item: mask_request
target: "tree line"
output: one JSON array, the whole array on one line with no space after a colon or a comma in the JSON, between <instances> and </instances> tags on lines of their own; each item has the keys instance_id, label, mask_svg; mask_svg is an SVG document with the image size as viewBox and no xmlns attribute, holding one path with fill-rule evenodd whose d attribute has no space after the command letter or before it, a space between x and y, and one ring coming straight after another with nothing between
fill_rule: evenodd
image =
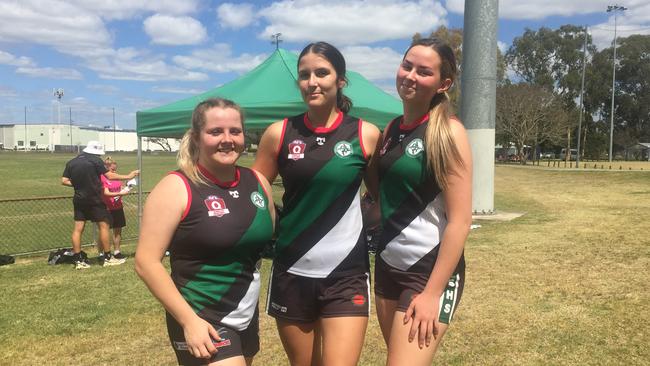
<instances>
[{"instance_id":1,"label":"tree line","mask_svg":"<svg viewBox=\"0 0 650 366\"><path fill-rule=\"evenodd\" d=\"M598 50L583 26L564 25L556 29L543 27L536 30L526 29L522 35L515 38L504 54L497 50L498 69L497 74L496 141L503 146L515 146L521 163L532 157L532 152L557 152L564 147L568 151L577 147L578 126L583 63L583 56L586 61L582 121L580 135L580 157L590 159L606 159L608 155L611 108L613 46ZM617 38L617 57L615 88L613 154L614 158L627 156L628 149L640 142L650 142L650 35L632 35ZM449 29L443 26L434 31L432 35L446 40L455 51L460 65L462 58L462 29ZM452 100L459 106L461 84L452 96ZM414 39L422 36L415 33Z\"/></svg>"}]
</instances>

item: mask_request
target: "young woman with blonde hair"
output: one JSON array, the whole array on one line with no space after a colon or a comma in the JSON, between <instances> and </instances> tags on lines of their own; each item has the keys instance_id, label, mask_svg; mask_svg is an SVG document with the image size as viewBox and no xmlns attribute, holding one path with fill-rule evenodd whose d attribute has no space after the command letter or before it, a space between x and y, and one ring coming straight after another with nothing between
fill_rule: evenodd
<instances>
[{"instance_id":1,"label":"young woman with blonde hair","mask_svg":"<svg viewBox=\"0 0 650 366\"><path fill-rule=\"evenodd\" d=\"M457 307L463 290L465 266L463 251L471 223L471 194L472 170L471 151L465 130L460 120L451 114L447 92L456 78L456 62L451 48L439 40L427 38L414 42L405 54L396 76L397 91L403 102L403 116L396 118L385 129L378 156L379 192L383 229L375 264L375 282L376 304L380 326L388 348L387 365L429 365Z\"/></svg>"},{"instance_id":2,"label":"young woman with blonde hair","mask_svg":"<svg viewBox=\"0 0 650 366\"><path fill-rule=\"evenodd\" d=\"M183 138L178 155L179 170L170 173L158 183L147 199L135 260L137 272L153 294L166 309L168 334L179 363L183 365L250 365L259 348L258 319L259 274L257 265L262 249L272 236L274 213L269 184L263 176L250 169L235 165L244 148L244 124L242 111L233 101L215 98L199 102L192 115L192 125ZM171 275L167 273L161 261L167 249L170 253Z\"/></svg>"}]
</instances>

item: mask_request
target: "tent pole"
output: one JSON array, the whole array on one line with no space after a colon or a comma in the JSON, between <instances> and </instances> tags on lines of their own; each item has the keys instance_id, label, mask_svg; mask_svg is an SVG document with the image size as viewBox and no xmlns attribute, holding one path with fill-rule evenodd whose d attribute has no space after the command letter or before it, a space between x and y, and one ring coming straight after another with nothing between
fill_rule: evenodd
<instances>
[{"instance_id":1,"label":"tent pole","mask_svg":"<svg viewBox=\"0 0 650 366\"><path fill-rule=\"evenodd\" d=\"M143 188L142 181L143 183L142 176L142 137L138 135L137 148L137 167L139 171L140 169L140 174L138 180L138 201L137 210L138 216L137 225L138 233L140 232L141 222L143 210L142 200Z\"/></svg>"}]
</instances>

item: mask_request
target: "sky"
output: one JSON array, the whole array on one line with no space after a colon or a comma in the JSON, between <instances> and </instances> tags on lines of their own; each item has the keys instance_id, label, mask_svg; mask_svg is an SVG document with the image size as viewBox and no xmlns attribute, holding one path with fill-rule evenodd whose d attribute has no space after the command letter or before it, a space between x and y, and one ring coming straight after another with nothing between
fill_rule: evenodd
<instances>
[{"instance_id":1,"label":"sky","mask_svg":"<svg viewBox=\"0 0 650 366\"><path fill-rule=\"evenodd\" d=\"M206 91L235 79L258 65L276 49L271 40L272 34L281 33L281 47L298 53L309 42L324 40L334 45L345 55L348 69L358 72L387 92L395 95L394 78L403 53L415 31L425 35L442 25L452 28L463 28L464 0L289 0L267 1L132 0L0 0L0 124L69 123L86 126L113 126L113 117L118 128L135 129L137 111L156 107ZM614 34L614 13L606 13L607 6L616 4L629 9L617 13L616 28L619 38L635 34L650 34L650 0L620 0L617 4L607 0L499 0L498 45L504 52L527 28L535 30L543 27L556 28L564 24L587 25L598 48L610 47ZM62 89L63 95L59 102L54 90Z\"/></svg>"}]
</instances>

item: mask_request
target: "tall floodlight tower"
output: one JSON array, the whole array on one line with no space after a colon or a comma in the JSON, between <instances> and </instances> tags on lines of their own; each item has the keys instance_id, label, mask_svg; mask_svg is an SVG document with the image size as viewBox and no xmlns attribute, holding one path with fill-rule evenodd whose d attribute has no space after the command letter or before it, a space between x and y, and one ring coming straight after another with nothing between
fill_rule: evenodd
<instances>
[{"instance_id":1,"label":"tall floodlight tower","mask_svg":"<svg viewBox=\"0 0 650 366\"><path fill-rule=\"evenodd\" d=\"M613 125L615 111L614 110L615 85L616 65L616 53L617 41L616 37L617 21L617 12L627 10L627 8L622 6L616 5L609 5L607 8L607 12L614 12L614 22L615 20L614 29L613 54L613 70L612 81L611 104L610 129L609 154L609 162L612 162L613 156L613 135L614 123Z\"/></svg>"},{"instance_id":2,"label":"tall floodlight tower","mask_svg":"<svg viewBox=\"0 0 650 366\"><path fill-rule=\"evenodd\" d=\"M494 159L495 135L496 83L498 0L466 0L464 12L463 44L462 48L463 56L461 75L461 118L467 130L472 150L473 165L472 206L473 214L494 214Z\"/></svg>"},{"instance_id":3,"label":"tall floodlight tower","mask_svg":"<svg viewBox=\"0 0 650 366\"><path fill-rule=\"evenodd\" d=\"M60 125L61 123L61 100L64 95L64 91L61 87L57 89L53 89L53 93L55 97L56 97L58 101L57 106L57 124ZM54 144L53 137L55 129L53 127L52 131L52 135L50 138L51 143L50 144L50 151L53 152L54 150Z\"/></svg>"}]
</instances>

